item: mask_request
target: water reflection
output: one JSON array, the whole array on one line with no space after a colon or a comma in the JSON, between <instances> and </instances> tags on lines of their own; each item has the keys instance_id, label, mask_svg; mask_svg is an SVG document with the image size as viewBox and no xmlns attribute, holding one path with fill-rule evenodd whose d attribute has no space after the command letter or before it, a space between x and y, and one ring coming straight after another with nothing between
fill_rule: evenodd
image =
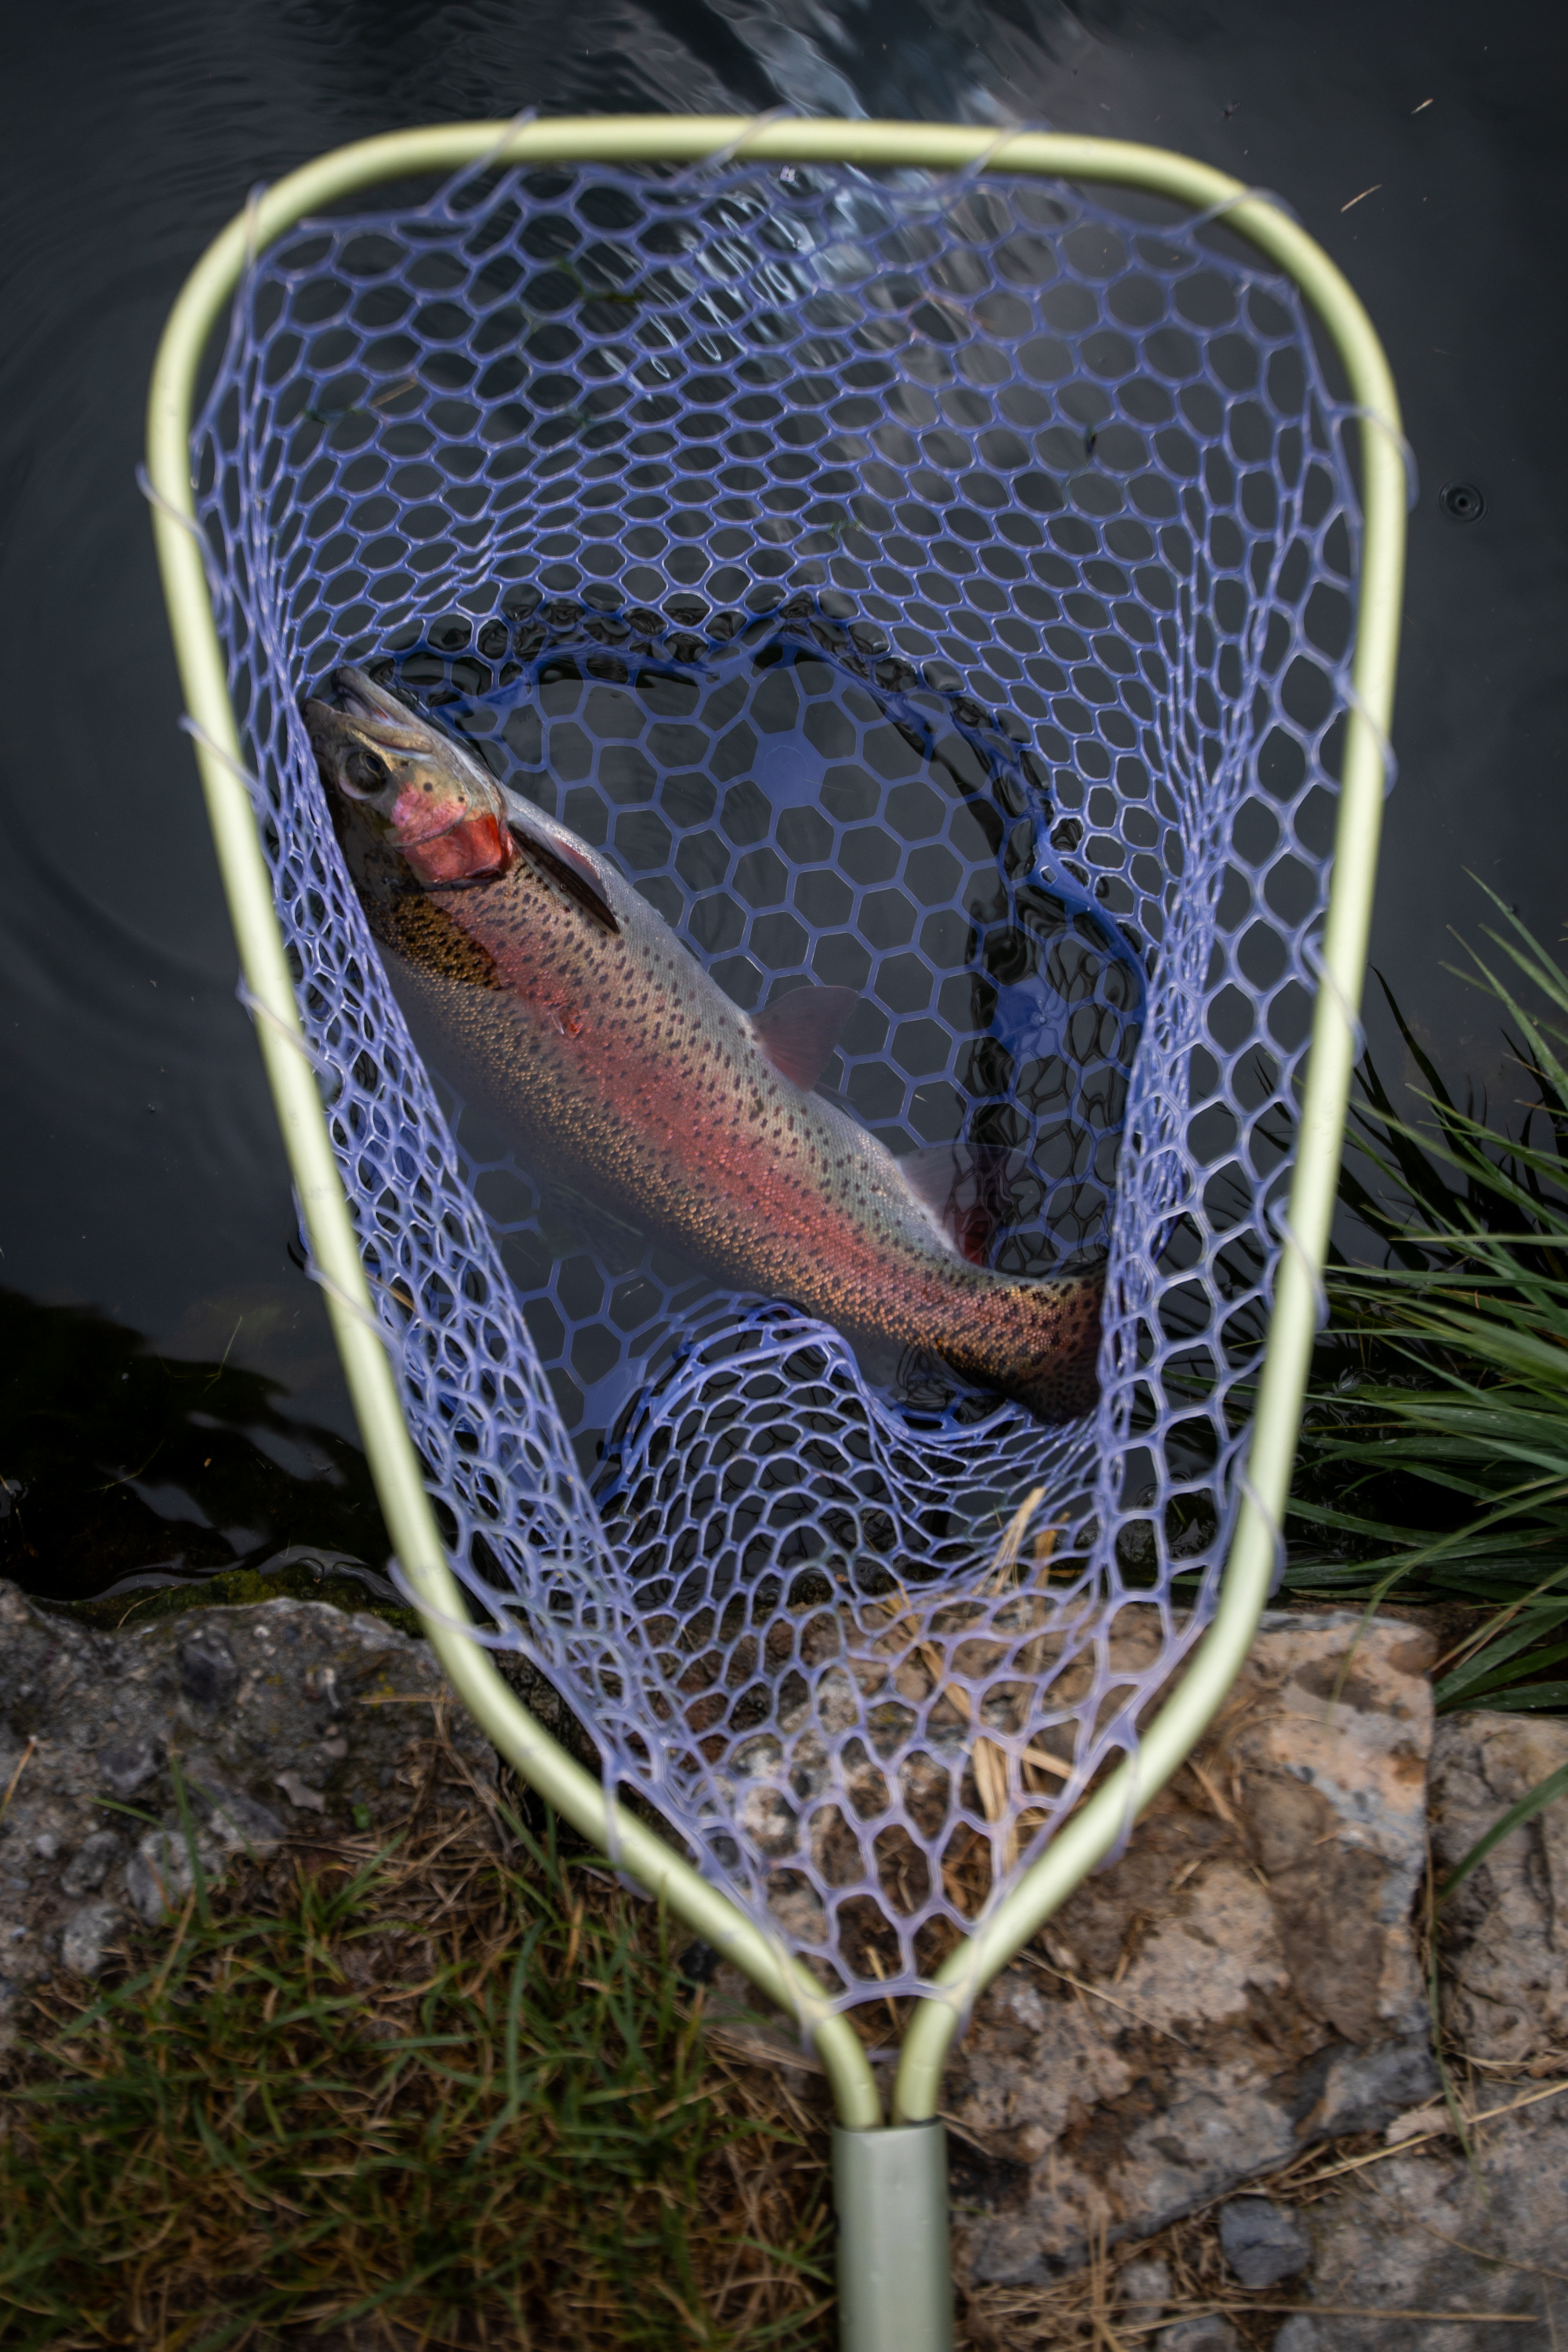
<instances>
[{"instance_id":1,"label":"water reflection","mask_svg":"<svg viewBox=\"0 0 1568 2352\"><path fill-rule=\"evenodd\" d=\"M1557 412L1565 319L1550 299L1564 231L1556 78L1561 12L1531 0L1494 24L1447 0L1420 20L1336 1L1287 11L1250 4L953 8L927 0L826 11L800 0L718 7L590 0L571 10L487 0L458 9L411 0L209 8L160 0L124 15L85 4L33 15L8 57L14 101L0 253L14 327L0 353L0 457L8 518L0 583L9 691L0 771L0 1093L8 1112L0 1210L5 1279L26 1295L94 1302L164 1351L219 1359L229 1334L202 1304L233 1289L249 1302L229 1367L287 1386L305 1419L352 1431L319 1301L288 1265L289 1181L248 1027L231 997L235 959L186 746L144 515L132 484L146 377L161 320L194 257L253 185L343 140L426 120L542 110L771 108L1051 123L1170 144L1277 188L1349 272L1387 341L1427 491L1416 514L1397 740L1400 753L1373 950L1447 1074L1510 1093L1484 1008L1443 971L1448 929L1471 925L1470 865L1552 938L1564 900L1557 770L1564 719L1563 589L1553 535L1568 490ZM1487 512L1458 530L1436 503L1447 482L1479 483ZM1372 1012L1380 1066L1397 1073L1403 1050Z\"/></svg>"},{"instance_id":2,"label":"water reflection","mask_svg":"<svg viewBox=\"0 0 1568 2352\"><path fill-rule=\"evenodd\" d=\"M304 1540L381 1567L389 1549L363 1456L352 1442L287 1412L279 1385L226 1361L173 1359L150 1347L138 1333L88 1310L45 1307L6 1290L0 1299L0 1571L33 1592L58 1601L87 1599L128 1576L156 1570L190 1577L268 1559L281 1548Z\"/></svg>"}]
</instances>

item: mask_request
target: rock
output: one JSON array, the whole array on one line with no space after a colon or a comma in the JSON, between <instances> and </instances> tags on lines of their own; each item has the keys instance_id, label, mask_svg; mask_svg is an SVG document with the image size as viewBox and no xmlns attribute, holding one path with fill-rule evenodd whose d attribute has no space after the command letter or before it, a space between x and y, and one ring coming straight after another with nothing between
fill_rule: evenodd
<instances>
[{"instance_id":1,"label":"rock","mask_svg":"<svg viewBox=\"0 0 1568 2352\"><path fill-rule=\"evenodd\" d=\"M84 1978L96 1977L103 1965L107 1945L121 1925L121 1916L116 1906L103 1901L84 1904L68 1917L60 1939L60 1957L67 1969Z\"/></svg>"},{"instance_id":2,"label":"rock","mask_svg":"<svg viewBox=\"0 0 1568 2352\"><path fill-rule=\"evenodd\" d=\"M1308 2269L1311 2260L1311 2243L1293 2215L1262 2196L1234 2199L1219 2209L1218 2224L1221 2246L1228 2266L1245 2288L1258 2290L1272 2286Z\"/></svg>"},{"instance_id":3,"label":"rock","mask_svg":"<svg viewBox=\"0 0 1568 2352\"><path fill-rule=\"evenodd\" d=\"M112 1830L94 1831L85 1839L61 1874L60 1889L67 1896L76 1897L95 1891L100 1886L110 1865L117 1860L121 1850L121 1840Z\"/></svg>"},{"instance_id":4,"label":"rock","mask_svg":"<svg viewBox=\"0 0 1568 2352\"><path fill-rule=\"evenodd\" d=\"M1507 2345L1514 2352L1551 2352L1568 2328L1568 2268L1562 2256L1568 2241L1568 2092L1478 2126L1475 2131L1481 2182L1452 2142L1394 2156L1359 2172L1302 2210L1315 2247L1310 2286L1301 2289L1301 2301L1327 2306L1322 2316L1293 2315L1274 2337L1273 2352L1411 2352L1429 2345L1445 2352L1484 2352ZM1488 2078L1483 2109L1503 2108L1541 2084L1509 2084ZM1394 2314L1453 2314L1440 2326ZM1381 2305L1389 2305L1391 2316L1355 2316Z\"/></svg>"},{"instance_id":5,"label":"rock","mask_svg":"<svg viewBox=\"0 0 1568 2352\"><path fill-rule=\"evenodd\" d=\"M209 1774L191 1780L191 1789L205 1812L206 1832L227 1855L243 1851L255 1856L281 1842L287 1834L282 1822L271 1809L242 1790L231 1790Z\"/></svg>"},{"instance_id":6,"label":"rock","mask_svg":"<svg viewBox=\"0 0 1568 2352\"><path fill-rule=\"evenodd\" d=\"M1450 2136L1403 2147L1403 2139L1446 2124L1440 2102L1391 2119L1384 2137L1398 2151L1332 2188L1300 2214L1315 2245L1310 2284L1301 2300L1328 2306L1322 2316L1293 2315L1274 2338L1273 2352L1398 2352L1440 2341L1443 2352L1489 2352L1492 2345L1544 2352L1563 2340L1568 2310L1568 2084L1543 2097L1540 2075L1562 2071L1568 2032L1568 1804L1559 1800L1497 1845L1445 1905L1439 1945L1446 2020L1464 2060L1488 2061L1479 2089L1466 2091L1481 2181ZM1430 1777L1431 1836L1436 1869L1450 1871L1510 1807L1568 1759L1568 1722L1476 1711L1449 1717L1436 1727ZM1402 2317L1354 2316L1383 2305L1394 2311L1471 2315L1432 2323ZM1517 2063L1522 2077L1511 2086L1499 2069Z\"/></svg>"},{"instance_id":7,"label":"rock","mask_svg":"<svg viewBox=\"0 0 1568 2352\"><path fill-rule=\"evenodd\" d=\"M1377 2129L1438 2089L1409 1916L1425 1863L1425 1771L1432 1735L1429 1635L1405 1624L1334 1614L1270 1615L1205 1748L1149 1808L1119 1862L1079 1889L1037 1942L988 1990L951 2065L943 2105L992 2167L959 2216L954 2261L965 2284L1027 2285L1079 2264L1097 2236L1141 2238L1289 2161L1310 2141L1342 2131Z\"/></svg>"},{"instance_id":8,"label":"rock","mask_svg":"<svg viewBox=\"0 0 1568 2352\"><path fill-rule=\"evenodd\" d=\"M1524 2067L1568 2046L1568 1797L1560 1797L1499 1843L1445 1904L1441 1916L1443 1948L1452 1982L1447 1999L1447 2021L1472 2057L1497 2065ZM1488 1712L1457 1714L1438 1725L1434 1741L1431 1778L1432 1843L1438 1869L1450 1871L1504 1812L1568 1759L1568 1721Z\"/></svg>"},{"instance_id":9,"label":"rock","mask_svg":"<svg viewBox=\"0 0 1568 2352\"><path fill-rule=\"evenodd\" d=\"M1236 2331L1226 2320L1216 2315L1200 2316L1179 2321L1162 2330L1154 2340L1158 2352L1239 2352L1240 2340Z\"/></svg>"},{"instance_id":10,"label":"rock","mask_svg":"<svg viewBox=\"0 0 1568 2352\"><path fill-rule=\"evenodd\" d=\"M220 1626L200 1623L178 1643L177 1656L181 1692L201 1709L213 1710L231 1705L237 1692L241 1673L228 1640Z\"/></svg>"},{"instance_id":11,"label":"rock","mask_svg":"<svg viewBox=\"0 0 1568 2352\"><path fill-rule=\"evenodd\" d=\"M192 1855L194 1841L174 1831L161 1830L149 1832L140 1842L125 1873L125 1889L134 1909L146 1925L153 1926L179 1906L195 1887L195 1874ZM196 1854L205 1870L207 1856Z\"/></svg>"},{"instance_id":12,"label":"rock","mask_svg":"<svg viewBox=\"0 0 1568 2352\"><path fill-rule=\"evenodd\" d=\"M1434 2099L1418 2107L1403 2111L1388 2123L1384 2131L1384 2145L1391 2147L1413 2138L1428 2137L1435 2131L1443 2131L1448 2127L1447 2102L1441 2099Z\"/></svg>"},{"instance_id":13,"label":"rock","mask_svg":"<svg viewBox=\"0 0 1568 2352\"><path fill-rule=\"evenodd\" d=\"M325 1797L322 1791L308 1784L298 1771L291 1770L274 1775L275 1785L282 1790L295 1808L324 1814L326 1808Z\"/></svg>"},{"instance_id":14,"label":"rock","mask_svg":"<svg viewBox=\"0 0 1568 2352\"><path fill-rule=\"evenodd\" d=\"M159 1748L153 1741L145 1739L138 1741L121 1741L100 1751L98 1761L98 1777L116 1797L125 1801L138 1793L159 1769Z\"/></svg>"},{"instance_id":15,"label":"rock","mask_svg":"<svg viewBox=\"0 0 1568 2352\"><path fill-rule=\"evenodd\" d=\"M1172 2298L1173 2276L1169 2263L1156 2257L1141 2257L1125 2263L1116 2274L1115 2292L1119 2303L1145 2324L1159 2317Z\"/></svg>"},{"instance_id":16,"label":"rock","mask_svg":"<svg viewBox=\"0 0 1568 2352\"><path fill-rule=\"evenodd\" d=\"M60 1964L80 1976L98 1975L121 1930L157 1926L184 1903L194 1883L190 1839L207 1879L216 1884L238 1854L391 1827L406 1811L427 1762L437 1708L462 1768L483 1785L495 1786L494 1751L461 1709L451 1706L430 1649L373 1617L289 1597L108 1632L45 1612L0 1582L0 1791L16 1783L0 1822L0 2047L14 2034L16 2001ZM140 1828L119 1809L129 1802L143 1819Z\"/></svg>"}]
</instances>

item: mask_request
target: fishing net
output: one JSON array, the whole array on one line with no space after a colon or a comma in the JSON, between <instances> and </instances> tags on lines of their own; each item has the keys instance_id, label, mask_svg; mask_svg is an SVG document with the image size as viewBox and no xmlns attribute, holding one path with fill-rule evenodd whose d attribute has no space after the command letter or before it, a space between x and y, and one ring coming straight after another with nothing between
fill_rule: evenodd
<instances>
[{"instance_id":1,"label":"fishing net","mask_svg":"<svg viewBox=\"0 0 1568 2352\"><path fill-rule=\"evenodd\" d=\"M307 1030L385 1341L483 1639L527 1649L598 1740L608 1780L649 1801L716 1882L811 1963L834 2003L910 1990L1005 1891L1097 1772L1128 1748L1210 1605L1238 1496L1238 1460L1278 1265L1347 694L1359 526L1331 400L1295 293L1214 223L986 171L947 180L726 163L698 171L477 171L418 210L304 226L248 270L194 453L232 681ZM417 1056L338 855L298 707L344 660L363 666L466 740L499 777L610 854L732 999L750 1009L808 982L853 985L861 999L825 1087L896 1153L952 1139L1005 1171L991 1264L1025 1276L1100 1265L1107 1286L1099 1406L1055 1431L924 1359L874 1362L784 1301L721 1292L618 1216L552 1193Z\"/></svg>"}]
</instances>

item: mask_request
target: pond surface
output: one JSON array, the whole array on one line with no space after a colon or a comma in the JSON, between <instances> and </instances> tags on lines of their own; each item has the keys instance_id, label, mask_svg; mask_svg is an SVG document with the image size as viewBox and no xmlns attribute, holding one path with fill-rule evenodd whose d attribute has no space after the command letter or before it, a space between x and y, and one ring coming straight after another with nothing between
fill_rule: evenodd
<instances>
[{"instance_id":1,"label":"pond surface","mask_svg":"<svg viewBox=\"0 0 1568 2352\"><path fill-rule=\"evenodd\" d=\"M1558 290L1568 204L1560 162L1568 55L1552 0L1510 9L1504 23L1463 6L1236 0L1188 5L737 5L585 0L571 12L507 5L144 5L131 14L75 0L10 31L14 131L1 254L8 297L0 421L7 525L0 567L11 692L0 757L7 852L0 874L6 1149L0 1168L0 1277L8 1291L0 1475L28 1487L0 1519L0 1566L37 1589L89 1591L162 1559L208 1566L304 1541L378 1557L379 1537L320 1298L300 1273L289 1185L247 1020L233 995L236 960L189 755L143 506L134 486L146 381L160 326L190 264L251 187L343 141L412 122L512 112L795 109L1097 131L1188 151L1281 194L1351 277L1389 347L1420 471L1396 735L1402 776L1390 810L1373 956L1439 1066L1509 1100L1493 1011L1443 968L1487 914L1470 868L1551 942L1564 913L1562 736L1568 708L1563 546L1568 453L1560 416L1566 330ZM1403 1067L1392 1025L1374 1005L1368 1024L1385 1076ZM190 1439L209 1423L224 1434L210 1453Z\"/></svg>"}]
</instances>

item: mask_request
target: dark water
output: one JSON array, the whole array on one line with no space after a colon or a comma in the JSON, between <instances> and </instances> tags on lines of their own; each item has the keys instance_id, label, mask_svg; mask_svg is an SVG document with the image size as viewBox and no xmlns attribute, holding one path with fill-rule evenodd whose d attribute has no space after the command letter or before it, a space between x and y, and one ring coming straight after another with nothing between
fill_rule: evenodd
<instances>
[{"instance_id":1,"label":"dark water","mask_svg":"<svg viewBox=\"0 0 1568 2352\"><path fill-rule=\"evenodd\" d=\"M0 1282L8 1287L0 1475L29 1488L5 1525L7 1568L38 1589L89 1590L160 1559L209 1566L300 1540L374 1555L377 1531L320 1300L290 1259L294 1209L248 1024L233 996L235 958L186 745L143 508L132 480L157 331L188 266L252 186L342 141L418 121L542 111L768 109L1047 123L1183 148L1280 194L1352 278L1389 346L1421 472L1396 735L1402 778L1391 809L1373 951L1439 1065L1508 1097L1493 1014L1442 967L1485 914L1468 866L1552 940L1563 918L1568 468L1562 397L1568 338L1560 290L1568 199L1561 156L1568 46L1556 0L1491 12L1406 0L1215 0L1215 5L964 5L964 1L584 1L569 10L490 1L107 6L73 0L8 25L9 165L0 260L7 297L0 376L5 725L0 732L0 1047L6 1139L0 1171ZM1455 520L1437 495L1454 482L1479 488L1485 513ZM226 1433L220 1469L193 1438L204 1412ZM1402 1066L1386 1022L1371 1023L1388 1075Z\"/></svg>"}]
</instances>

